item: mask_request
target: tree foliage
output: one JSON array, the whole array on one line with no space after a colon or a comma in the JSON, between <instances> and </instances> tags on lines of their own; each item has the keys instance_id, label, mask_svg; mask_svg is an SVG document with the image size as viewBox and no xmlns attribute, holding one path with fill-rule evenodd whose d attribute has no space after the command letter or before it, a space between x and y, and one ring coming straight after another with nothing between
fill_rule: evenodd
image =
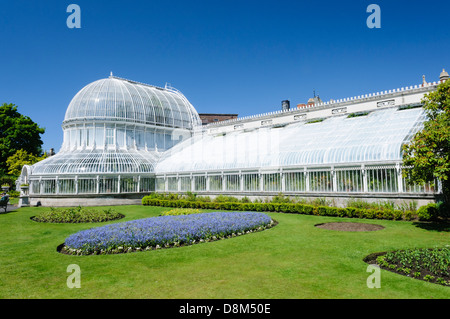
<instances>
[{"instance_id":1,"label":"tree foliage","mask_svg":"<svg viewBox=\"0 0 450 319\"><path fill-rule=\"evenodd\" d=\"M27 116L20 114L17 110L17 106L13 104L7 104L5 103L0 106L0 175L4 175L7 170L6 160L11 156L21 149L36 156L40 156L42 152L42 141L40 135L44 133L45 129L40 127Z\"/></svg>"},{"instance_id":2,"label":"tree foliage","mask_svg":"<svg viewBox=\"0 0 450 319\"><path fill-rule=\"evenodd\" d=\"M15 154L11 156L7 159L6 163L8 167L8 174L10 174L17 177L21 174L22 167L25 165L32 165L46 158L47 154L45 152L43 156L39 157L36 156L27 152L26 150L21 149L15 152Z\"/></svg>"},{"instance_id":3,"label":"tree foliage","mask_svg":"<svg viewBox=\"0 0 450 319\"><path fill-rule=\"evenodd\" d=\"M411 166L411 168L405 170L404 172L411 182L419 183L432 182L437 179L441 181L443 190L444 200L446 203L450 203L450 79L438 85L437 90L429 93L425 95L422 101L424 110L426 111L427 121L425 121L423 129L417 132L409 144L403 146L403 161L406 166Z\"/></svg>"}]
</instances>

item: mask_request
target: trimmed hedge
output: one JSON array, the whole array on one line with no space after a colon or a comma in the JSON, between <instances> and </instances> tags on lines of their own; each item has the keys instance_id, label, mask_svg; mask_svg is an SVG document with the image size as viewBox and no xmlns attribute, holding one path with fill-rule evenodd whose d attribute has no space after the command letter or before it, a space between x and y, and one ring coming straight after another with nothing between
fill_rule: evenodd
<instances>
[{"instance_id":1,"label":"trimmed hedge","mask_svg":"<svg viewBox=\"0 0 450 319\"><path fill-rule=\"evenodd\" d=\"M277 212L312 215L356 218L373 219L404 220L412 220L417 218L416 214L411 211L407 211L383 209L368 209L348 207L342 208L323 206L318 206L296 203L251 203L229 202L204 202L198 201L176 200L157 199L150 196L145 196L142 200L142 205L182 208L210 209L219 210L247 211L270 212Z\"/></svg>"}]
</instances>

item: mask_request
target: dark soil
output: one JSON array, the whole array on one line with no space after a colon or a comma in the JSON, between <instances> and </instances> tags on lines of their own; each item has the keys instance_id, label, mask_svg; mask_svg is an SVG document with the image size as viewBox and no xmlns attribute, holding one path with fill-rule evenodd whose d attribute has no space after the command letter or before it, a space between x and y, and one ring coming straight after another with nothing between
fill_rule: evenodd
<instances>
[{"instance_id":1,"label":"dark soil","mask_svg":"<svg viewBox=\"0 0 450 319\"><path fill-rule=\"evenodd\" d=\"M327 223L317 224L316 227L324 229L340 231L375 231L379 230L384 229L384 227L379 225L371 224L360 223L350 222L334 222L330 223Z\"/></svg>"}]
</instances>

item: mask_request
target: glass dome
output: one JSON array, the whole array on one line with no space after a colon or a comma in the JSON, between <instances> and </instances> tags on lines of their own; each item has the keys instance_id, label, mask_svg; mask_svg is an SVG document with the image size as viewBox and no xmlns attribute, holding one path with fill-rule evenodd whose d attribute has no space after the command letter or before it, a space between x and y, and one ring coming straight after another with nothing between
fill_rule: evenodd
<instances>
[{"instance_id":1,"label":"glass dome","mask_svg":"<svg viewBox=\"0 0 450 319\"><path fill-rule=\"evenodd\" d=\"M201 123L198 113L185 97L178 91L172 88L161 88L116 77L111 75L109 78L101 79L91 83L86 86L77 93L70 103L67 109L63 125L76 121L86 121L93 120L114 121L132 123L146 124L185 129L191 129Z\"/></svg>"},{"instance_id":2,"label":"glass dome","mask_svg":"<svg viewBox=\"0 0 450 319\"><path fill-rule=\"evenodd\" d=\"M190 136L195 128L201 127L201 121L197 112L184 95L171 87L161 88L112 76L101 79L87 85L75 95L68 106L62 126L64 135L63 143L60 150L57 154L26 168L19 179L30 182L30 194L60 195L126 193L139 193L154 190L154 168L162 153Z\"/></svg>"}]
</instances>

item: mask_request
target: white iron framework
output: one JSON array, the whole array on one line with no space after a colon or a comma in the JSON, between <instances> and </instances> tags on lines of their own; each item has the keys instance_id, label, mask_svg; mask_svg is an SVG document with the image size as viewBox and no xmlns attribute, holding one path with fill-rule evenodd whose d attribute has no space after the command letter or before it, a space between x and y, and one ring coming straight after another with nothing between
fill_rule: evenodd
<instances>
[{"instance_id":1,"label":"white iron framework","mask_svg":"<svg viewBox=\"0 0 450 319\"><path fill-rule=\"evenodd\" d=\"M64 141L60 151L55 155L32 166L25 166L17 183L30 183L30 197L37 200L45 198L101 197L108 195L140 195L150 192L194 192L203 194L274 195L281 192L288 195L363 196L433 199L440 191L438 183L411 186L402 174L402 148L423 125L426 117L420 103L425 94L436 89L438 83L425 83L421 85L321 103L314 106L263 114L211 124L202 127L198 112L179 91L169 87L161 88L112 76L90 83L75 95L68 107L63 123Z\"/></svg>"}]
</instances>

